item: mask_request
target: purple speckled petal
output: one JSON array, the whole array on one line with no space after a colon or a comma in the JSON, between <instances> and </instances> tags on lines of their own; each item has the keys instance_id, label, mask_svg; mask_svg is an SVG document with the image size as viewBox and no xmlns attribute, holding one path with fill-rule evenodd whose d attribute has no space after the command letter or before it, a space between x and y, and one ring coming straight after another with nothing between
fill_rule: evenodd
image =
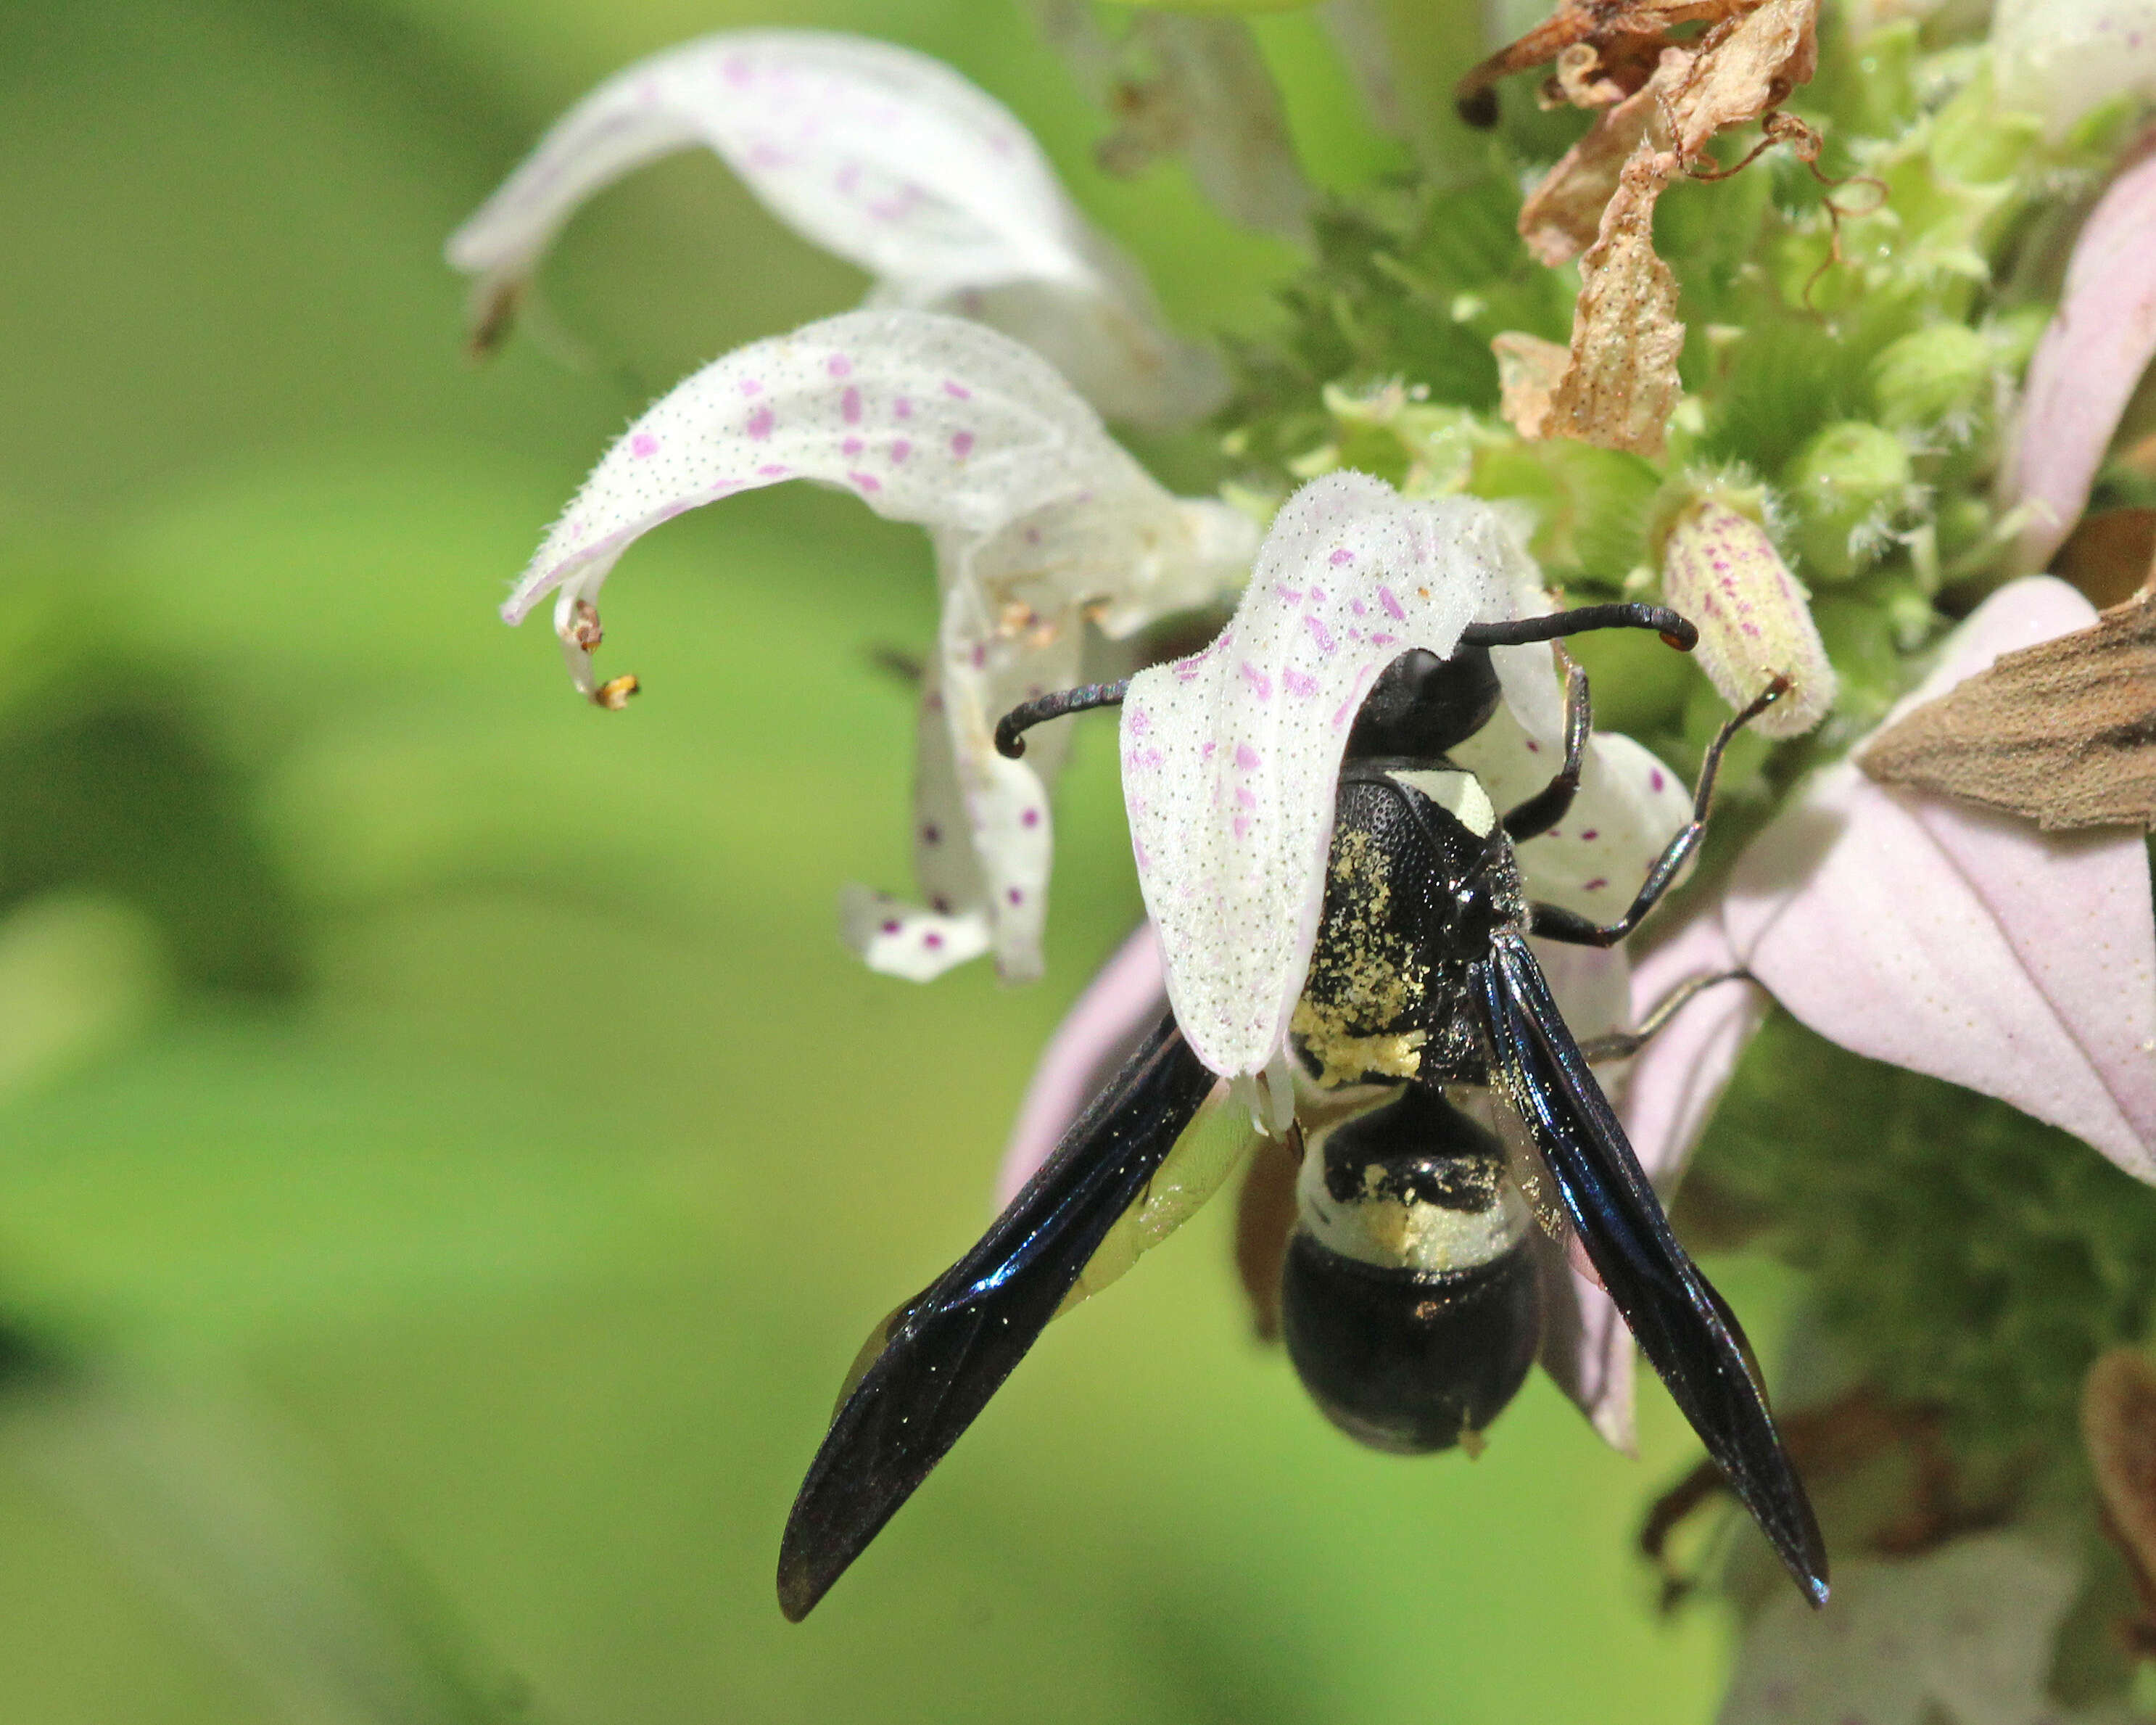
<instances>
[{"instance_id":1,"label":"purple speckled petal","mask_svg":"<svg viewBox=\"0 0 2156 1725\"><path fill-rule=\"evenodd\" d=\"M1065 1131L1167 1008L1164 970L1158 939L1150 922L1142 924L1097 972L1051 1036L1028 1088L998 1171L995 1197L998 1210L1006 1206L1051 1153Z\"/></svg>"},{"instance_id":2,"label":"purple speckled petal","mask_svg":"<svg viewBox=\"0 0 2156 1725\"><path fill-rule=\"evenodd\" d=\"M2077 522L2127 403L2156 352L2156 154L2149 155L2118 177L2081 230L2069 265L2063 298L2031 361L2020 413L2012 435L2001 485L2004 501L2038 512L2021 533L2015 552L2022 569L2041 569Z\"/></svg>"},{"instance_id":3,"label":"purple speckled petal","mask_svg":"<svg viewBox=\"0 0 2156 1725\"><path fill-rule=\"evenodd\" d=\"M1856 1053L1962 1084L2080 1136L2139 1178L2156 1181L2156 922L2152 921L2148 851L2138 831L2047 835L2022 821L1876 785L1846 761L1822 773L1741 857L1722 913L1734 951L1787 1008L1815 1031ZM2087 626L2095 613L2075 590L2049 577L2027 577L1996 593L1955 633L1939 669L1897 713L1936 697L2007 651Z\"/></svg>"},{"instance_id":4,"label":"purple speckled petal","mask_svg":"<svg viewBox=\"0 0 2156 1725\"><path fill-rule=\"evenodd\" d=\"M906 48L834 32L757 30L716 34L667 50L619 72L564 116L512 176L448 242L450 263L476 277L475 322L484 330L498 321L562 225L586 200L630 171L699 144L718 154L771 212L807 239L876 277L873 304L963 313L1034 344L1104 412L1132 420L1172 422L1209 411L1224 387L1212 357L1174 339L1137 270L1073 205L1039 146L1009 111L946 65Z\"/></svg>"}]
</instances>

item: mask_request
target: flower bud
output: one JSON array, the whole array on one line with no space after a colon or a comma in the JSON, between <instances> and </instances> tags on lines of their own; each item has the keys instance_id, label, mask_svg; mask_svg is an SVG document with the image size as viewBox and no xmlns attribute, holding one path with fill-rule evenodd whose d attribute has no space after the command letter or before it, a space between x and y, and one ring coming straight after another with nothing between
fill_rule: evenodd
<instances>
[{"instance_id":1,"label":"flower bud","mask_svg":"<svg viewBox=\"0 0 2156 1725\"><path fill-rule=\"evenodd\" d=\"M1797 544L1806 567L1821 579L1839 579L1852 577L1873 560L1892 523L1912 500L1913 473L1909 451L1896 435L1876 425L1851 420L1828 425L1813 436L1794 458L1787 472L1789 490L1800 516Z\"/></svg>"},{"instance_id":2,"label":"flower bud","mask_svg":"<svg viewBox=\"0 0 2156 1725\"><path fill-rule=\"evenodd\" d=\"M1699 491L1670 515L1660 548L1664 600L1698 627L1697 660L1713 687L1733 708L1749 703L1778 673L1790 679L1790 691L1755 721L1752 729L1768 738L1790 738L1812 729L1830 711L1836 697L1836 678L1811 615L1806 590L1788 569L1761 522L1741 507L1727 488L1710 487Z\"/></svg>"},{"instance_id":3,"label":"flower bud","mask_svg":"<svg viewBox=\"0 0 2156 1725\"><path fill-rule=\"evenodd\" d=\"M1981 332L1964 324L1942 322L1911 332L1887 345L1871 366L1873 393L1881 425L1893 430L1922 428L1964 417L1984 404L1998 367L1992 344Z\"/></svg>"}]
</instances>

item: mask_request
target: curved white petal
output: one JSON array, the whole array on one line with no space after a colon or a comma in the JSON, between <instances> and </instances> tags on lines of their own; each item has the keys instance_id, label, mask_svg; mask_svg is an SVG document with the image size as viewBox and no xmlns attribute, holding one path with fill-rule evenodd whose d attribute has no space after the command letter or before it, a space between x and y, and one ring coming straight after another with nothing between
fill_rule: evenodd
<instances>
[{"instance_id":1,"label":"curved white petal","mask_svg":"<svg viewBox=\"0 0 2156 1725\"><path fill-rule=\"evenodd\" d=\"M2056 136L2092 110L2123 95L2156 98L2156 0L1995 0L1991 32L1994 87L2000 106L2037 111Z\"/></svg>"},{"instance_id":2,"label":"curved white petal","mask_svg":"<svg viewBox=\"0 0 2156 1725\"><path fill-rule=\"evenodd\" d=\"M1186 1038L1209 1068L1229 1078L1257 1075L1279 1053L1311 959L1331 832L1337 772L1350 725L1376 677L1395 656L1416 646L1449 656L1469 621L1512 615L1517 547L1490 507L1463 497L1409 502L1368 476L1337 472L1304 486L1279 512L1233 621L1205 651L1135 676L1122 714L1122 779L1141 884L1163 946L1170 997Z\"/></svg>"},{"instance_id":3,"label":"curved white petal","mask_svg":"<svg viewBox=\"0 0 2156 1725\"><path fill-rule=\"evenodd\" d=\"M451 264L476 276L481 328L496 321L560 228L581 203L629 171L699 143L718 153L779 220L877 278L882 303L964 312L1055 341L1056 355L1106 410L1139 419L1181 418L1206 410L1219 379L1168 333L1142 278L1072 205L1037 144L1008 110L938 61L901 48L849 34L766 29L712 35L663 53L617 74L574 108L448 244ZM1009 306L967 296L1016 291ZM1040 290L1063 311L1043 317Z\"/></svg>"},{"instance_id":4,"label":"curved white petal","mask_svg":"<svg viewBox=\"0 0 2156 1725\"><path fill-rule=\"evenodd\" d=\"M620 555L642 534L691 507L759 487L803 478L847 490L882 516L926 526L934 535L945 597L937 666L924 701L930 713L918 761L916 837L925 909L855 892L844 901L844 935L875 969L923 979L979 950L983 926L1007 977L1037 975L1050 857L1046 785L1061 754L1061 736L1051 729L1015 763L994 753L993 725L1011 705L1076 680L1086 618L1123 632L1210 600L1240 583L1256 545L1255 525L1220 504L1172 497L1110 437L1096 415L1040 355L983 326L919 312L856 312L737 350L687 379L644 415L602 460L520 579L502 614L516 623L551 590L557 593L557 625L579 688L594 689L589 653L599 589Z\"/></svg>"},{"instance_id":5,"label":"curved white petal","mask_svg":"<svg viewBox=\"0 0 2156 1725\"><path fill-rule=\"evenodd\" d=\"M1989 1094L2082 1138L2141 1179L2156 1181L2156 943L2147 847L2138 830L2048 835L2024 821L1876 785L1846 761L1825 771L1740 858L1722 913L1734 951L1802 1022L1845 1048ZM2095 615L2087 600L2061 581L2035 575L2000 590L1958 629L1938 672L1891 716L1938 695L2007 651L2087 626Z\"/></svg>"}]
</instances>

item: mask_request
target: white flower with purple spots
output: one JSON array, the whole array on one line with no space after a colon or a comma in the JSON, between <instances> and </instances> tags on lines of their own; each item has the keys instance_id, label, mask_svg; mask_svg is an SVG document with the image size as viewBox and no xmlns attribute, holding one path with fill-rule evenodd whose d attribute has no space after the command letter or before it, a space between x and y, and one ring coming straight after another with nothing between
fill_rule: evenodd
<instances>
[{"instance_id":1,"label":"white flower with purple spots","mask_svg":"<svg viewBox=\"0 0 2156 1725\"><path fill-rule=\"evenodd\" d=\"M1006 977L1037 974L1051 853L1046 785L1060 756L1053 736L1022 761L1004 760L992 745L995 719L1019 701L1077 680L1087 624L1114 637L1215 599L1244 581L1259 533L1249 518L1219 503L1173 497L1109 436L1095 413L1035 352L983 326L925 312L860 311L741 348L691 376L642 416L604 456L545 541L502 610L516 624L549 593L572 681L588 697L603 698L590 655L600 636L597 599L607 575L631 543L676 514L742 492L800 478L846 490L880 515L931 530L943 592L938 651L924 688L917 759L916 855L924 903L912 906L855 888L842 906L847 939L875 969L921 981L991 950Z\"/></svg>"},{"instance_id":2,"label":"white flower with purple spots","mask_svg":"<svg viewBox=\"0 0 2156 1725\"><path fill-rule=\"evenodd\" d=\"M1321 910L1337 775L1351 724L1377 677L1399 655L1418 647L1449 657L1470 622L1504 620L1548 609L1537 571L1498 510L1474 498L1408 501L1368 475L1337 472L1306 485L1279 512L1234 620L1203 652L1136 675L1122 708L1125 799L1142 887L1165 955L1168 991L1186 1040L1209 1068L1234 1080L1270 1072L1276 1109L1286 1090L1288 1023L1304 986ZM1623 908L1651 859L1686 816L1687 795L1644 750L1620 738L1598 738L1565 836L1533 842L1521 854L1543 897L1589 913ZM1523 797L1548 780L1560 744L1563 714L1551 649L1532 645L1491 650L1508 709L1458 754L1500 801Z\"/></svg>"},{"instance_id":3,"label":"white flower with purple spots","mask_svg":"<svg viewBox=\"0 0 2156 1725\"><path fill-rule=\"evenodd\" d=\"M618 73L562 118L514 174L448 242L450 263L474 276L475 342L484 348L500 338L524 285L556 234L583 202L634 168L699 144L716 152L780 221L875 278L870 304L947 312L975 317L1038 348L1105 415L1147 424L1188 420L1209 409L1222 392L1220 372L1209 355L1174 338L1136 266L1076 210L1034 140L1002 105L939 62L902 48L853 36L809 31L759 30L716 34L669 50Z\"/></svg>"}]
</instances>

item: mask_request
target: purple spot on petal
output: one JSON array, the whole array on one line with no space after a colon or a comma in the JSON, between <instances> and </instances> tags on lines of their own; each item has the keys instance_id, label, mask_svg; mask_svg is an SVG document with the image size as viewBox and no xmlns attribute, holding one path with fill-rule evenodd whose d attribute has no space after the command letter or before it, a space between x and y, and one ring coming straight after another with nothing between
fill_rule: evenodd
<instances>
[{"instance_id":1,"label":"purple spot on petal","mask_svg":"<svg viewBox=\"0 0 2156 1725\"><path fill-rule=\"evenodd\" d=\"M1358 619L1366 617L1368 614L1367 608L1360 599L1352 599L1351 603L1351 613Z\"/></svg>"},{"instance_id":2,"label":"purple spot on petal","mask_svg":"<svg viewBox=\"0 0 2156 1725\"><path fill-rule=\"evenodd\" d=\"M632 456L637 458L647 458L656 453L660 447L660 439L647 432L639 432L631 438L630 449Z\"/></svg>"},{"instance_id":3,"label":"purple spot on petal","mask_svg":"<svg viewBox=\"0 0 2156 1725\"><path fill-rule=\"evenodd\" d=\"M1142 711L1134 710L1128 714L1126 728L1133 737L1142 738L1148 734L1151 726L1150 715Z\"/></svg>"},{"instance_id":4,"label":"purple spot on petal","mask_svg":"<svg viewBox=\"0 0 2156 1725\"><path fill-rule=\"evenodd\" d=\"M901 420L909 420L913 415L913 404L909 398L901 396L895 399L892 406L893 417Z\"/></svg>"},{"instance_id":5,"label":"purple spot on petal","mask_svg":"<svg viewBox=\"0 0 2156 1725\"><path fill-rule=\"evenodd\" d=\"M1337 651L1337 643L1322 620L1314 614L1305 614L1302 620L1322 652L1329 655Z\"/></svg>"},{"instance_id":6,"label":"purple spot on petal","mask_svg":"<svg viewBox=\"0 0 2156 1725\"><path fill-rule=\"evenodd\" d=\"M1314 585L1310 590L1309 596L1312 604L1321 605L1327 603L1327 595L1322 589Z\"/></svg>"},{"instance_id":7,"label":"purple spot on petal","mask_svg":"<svg viewBox=\"0 0 2156 1725\"><path fill-rule=\"evenodd\" d=\"M1397 644L1399 638L1389 633L1373 633L1369 637L1369 644L1374 647L1386 647Z\"/></svg>"},{"instance_id":8,"label":"purple spot on petal","mask_svg":"<svg viewBox=\"0 0 2156 1725\"><path fill-rule=\"evenodd\" d=\"M953 380L946 379L942 386L947 394L956 399L970 399L972 395L970 389Z\"/></svg>"},{"instance_id":9,"label":"purple spot on petal","mask_svg":"<svg viewBox=\"0 0 2156 1725\"><path fill-rule=\"evenodd\" d=\"M1040 819L1040 811L1034 807L1028 807L1022 813L1020 818L1021 826L1029 829L1037 827Z\"/></svg>"},{"instance_id":10,"label":"purple spot on petal","mask_svg":"<svg viewBox=\"0 0 2156 1725\"><path fill-rule=\"evenodd\" d=\"M1316 694L1320 687L1317 679L1293 668L1287 668L1283 672L1283 682L1287 693L1300 698L1307 698Z\"/></svg>"},{"instance_id":11,"label":"purple spot on petal","mask_svg":"<svg viewBox=\"0 0 2156 1725\"><path fill-rule=\"evenodd\" d=\"M1605 878L1597 878L1584 883L1584 890L1592 892L1606 888L1609 883Z\"/></svg>"},{"instance_id":12,"label":"purple spot on petal","mask_svg":"<svg viewBox=\"0 0 2156 1725\"><path fill-rule=\"evenodd\" d=\"M1272 680L1268 673L1251 662L1243 661L1240 667L1241 675L1252 686L1260 701L1269 701L1272 697Z\"/></svg>"},{"instance_id":13,"label":"purple spot on petal","mask_svg":"<svg viewBox=\"0 0 2156 1725\"><path fill-rule=\"evenodd\" d=\"M1525 746L1527 751L1531 753L1539 753L1539 744L1532 739L1526 739Z\"/></svg>"},{"instance_id":14,"label":"purple spot on petal","mask_svg":"<svg viewBox=\"0 0 2156 1725\"><path fill-rule=\"evenodd\" d=\"M1331 553L1328 561L1334 567L1343 565L1353 560L1353 554L1343 547L1334 550Z\"/></svg>"},{"instance_id":15,"label":"purple spot on petal","mask_svg":"<svg viewBox=\"0 0 2156 1725\"><path fill-rule=\"evenodd\" d=\"M742 379L739 385L740 393L745 397L752 398L761 394L765 387L761 380L752 378Z\"/></svg>"},{"instance_id":16,"label":"purple spot on petal","mask_svg":"<svg viewBox=\"0 0 2156 1725\"><path fill-rule=\"evenodd\" d=\"M747 434L752 440L762 440L770 437L775 422L773 412L767 405L757 409L750 417L746 425Z\"/></svg>"},{"instance_id":17,"label":"purple spot on petal","mask_svg":"<svg viewBox=\"0 0 2156 1725\"><path fill-rule=\"evenodd\" d=\"M862 415L862 405L860 394L858 388L850 387L844 391L841 399L841 417L849 425L860 424Z\"/></svg>"},{"instance_id":18,"label":"purple spot on petal","mask_svg":"<svg viewBox=\"0 0 2156 1725\"><path fill-rule=\"evenodd\" d=\"M1014 887L1007 889L1006 898L1009 904L1014 907L1022 904L1024 901L1024 893L1020 888Z\"/></svg>"},{"instance_id":19,"label":"purple spot on petal","mask_svg":"<svg viewBox=\"0 0 2156 1725\"><path fill-rule=\"evenodd\" d=\"M1239 743L1236 748L1235 758L1237 769L1246 773L1255 771L1261 764L1261 758L1258 752L1247 743Z\"/></svg>"},{"instance_id":20,"label":"purple spot on petal","mask_svg":"<svg viewBox=\"0 0 2156 1725\"><path fill-rule=\"evenodd\" d=\"M898 439L893 440L889 448L889 458L893 465L903 465L911 454L911 444L906 439Z\"/></svg>"},{"instance_id":21,"label":"purple spot on petal","mask_svg":"<svg viewBox=\"0 0 2156 1725\"><path fill-rule=\"evenodd\" d=\"M950 440L950 448L952 455L956 459L963 460L969 456L974 445L975 440L973 432L967 430L960 430L952 434Z\"/></svg>"},{"instance_id":22,"label":"purple spot on petal","mask_svg":"<svg viewBox=\"0 0 2156 1725\"><path fill-rule=\"evenodd\" d=\"M1595 829L1587 829L1579 834L1580 839L1584 842L1592 842L1599 838L1599 832Z\"/></svg>"},{"instance_id":23,"label":"purple spot on petal","mask_svg":"<svg viewBox=\"0 0 2156 1725\"><path fill-rule=\"evenodd\" d=\"M849 458L859 456L865 446L862 440L857 437L849 437L842 440L841 453Z\"/></svg>"},{"instance_id":24,"label":"purple spot on petal","mask_svg":"<svg viewBox=\"0 0 2156 1725\"><path fill-rule=\"evenodd\" d=\"M791 470L784 464L766 464L757 470L761 476L775 479L787 476Z\"/></svg>"},{"instance_id":25,"label":"purple spot on petal","mask_svg":"<svg viewBox=\"0 0 2156 1725\"><path fill-rule=\"evenodd\" d=\"M880 931L886 935L894 935L901 932L901 922L895 919L886 919L880 925Z\"/></svg>"},{"instance_id":26,"label":"purple spot on petal","mask_svg":"<svg viewBox=\"0 0 2156 1725\"><path fill-rule=\"evenodd\" d=\"M1397 621L1405 622L1405 613L1399 600L1388 585L1381 585L1377 591L1379 601L1389 615Z\"/></svg>"},{"instance_id":27,"label":"purple spot on petal","mask_svg":"<svg viewBox=\"0 0 2156 1725\"><path fill-rule=\"evenodd\" d=\"M875 493L881 489L881 482L873 476L858 472L850 472L847 476L850 482L865 493Z\"/></svg>"},{"instance_id":28,"label":"purple spot on petal","mask_svg":"<svg viewBox=\"0 0 2156 1725\"><path fill-rule=\"evenodd\" d=\"M922 942L925 948L932 950L940 949L943 944L943 936L938 932L931 929L923 935Z\"/></svg>"},{"instance_id":29,"label":"purple spot on petal","mask_svg":"<svg viewBox=\"0 0 2156 1725\"><path fill-rule=\"evenodd\" d=\"M1651 791L1658 794L1665 788L1665 775L1658 768L1650 772L1650 787Z\"/></svg>"},{"instance_id":30,"label":"purple spot on petal","mask_svg":"<svg viewBox=\"0 0 2156 1725\"><path fill-rule=\"evenodd\" d=\"M853 368L850 359L842 355L834 355L828 361L827 368L829 375L834 378L842 378L849 375Z\"/></svg>"},{"instance_id":31,"label":"purple spot on petal","mask_svg":"<svg viewBox=\"0 0 2156 1725\"><path fill-rule=\"evenodd\" d=\"M1251 816L1243 814L1238 814L1233 818L1232 826L1234 836L1237 841L1246 841L1251 823Z\"/></svg>"},{"instance_id":32,"label":"purple spot on petal","mask_svg":"<svg viewBox=\"0 0 2156 1725\"><path fill-rule=\"evenodd\" d=\"M1247 786L1238 786L1235 793L1235 800L1239 806L1246 809L1255 809L1258 801L1255 794Z\"/></svg>"},{"instance_id":33,"label":"purple spot on petal","mask_svg":"<svg viewBox=\"0 0 2156 1725\"><path fill-rule=\"evenodd\" d=\"M1275 583L1274 590L1278 596L1290 605L1301 605L1304 596L1301 590L1290 588L1281 584Z\"/></svg>"}]
</instances>

